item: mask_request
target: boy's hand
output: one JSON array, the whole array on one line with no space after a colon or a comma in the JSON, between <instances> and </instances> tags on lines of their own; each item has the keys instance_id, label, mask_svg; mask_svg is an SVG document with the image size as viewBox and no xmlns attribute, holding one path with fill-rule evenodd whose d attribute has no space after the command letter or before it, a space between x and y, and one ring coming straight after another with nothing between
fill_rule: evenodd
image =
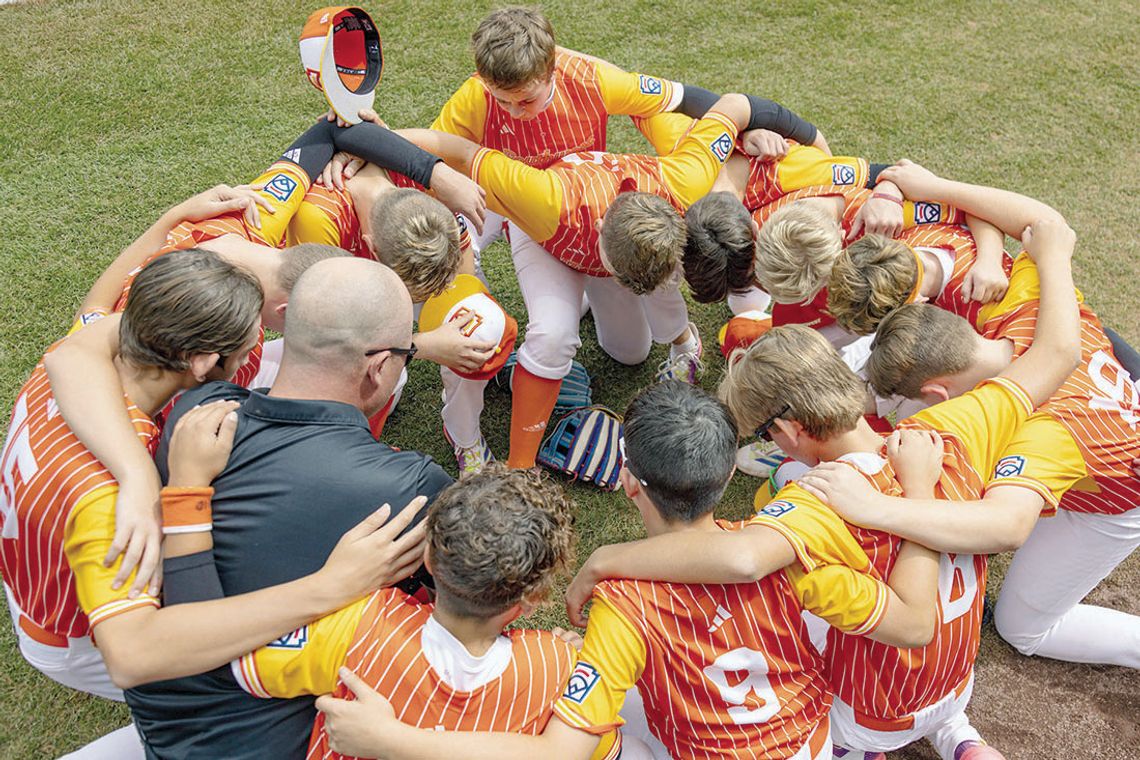
<instances>
[{"instance_id":1,"label":"boy's hand","mask_svg":"<svg viewBox=\"0 0 1140 760\"><path fill-rule=\"evenodd\" d=\"M262 185L240 185L236 187L220 184L208 190L193 196L175 207L176 214L184 221L195 222L212 218L224 213L241 210L244 218L250 226L259 229L261 225L260 211L259 206L272 215L276 210L265 197L255 191L262 189Z\"/></svg>"},{"instance_id":2,"label":"boy's hand","mask_svg":"<svg viewBox=\"0 0 1140 760\"><path fill-rule=\"evenodd\" d=\"M963 281L962 292L963 298L985 304L998 301L1003 298L1009 286L1009 279L1003 270L1001 263L980 259L971 268Z\"/></svg>"},{"instance_id":3,"label":"boy's hand","mask_svg":"<svg viewBox=\"0 0 1140 760\"><path fill-rule=\"evenodd\" d=\"M112 583L112 588L117 590L127 581L133 571L138 570L128 596L133 599L145 590L152 595L157 595L161 588L162 579L161 485L157 472L153 468L149 471L136 478L120 480L115 507L115 534L108 552L104 559L104 567L111 567L119 556L123 555L123 561Z\"/></svg>"},{"instance_id":4,"label":"boy's hand","mask_svg":"<svg viewBox=\"0 0 1140 760\"><path fill-rule=\"evenodd\" d=\"M852 466L839 462L826 462L818 465L800 478L796 484L826 503L847 522L864 527L874 527L873 522L878 513L874 503L879 494L865 477Z\"/></svg>"},{"instance_id":5,"label":"boy's hand","mask_svg":"<svg viewBox=\"0 0 1140 760\"><path fill-rule=\"evenodd\" d=\"M904 226L903 205L902 207L903 194L892 182L879 180L875 188L874 195L889 195L897 201L882 197L873 197L867 200L856 214L849 234L846 239L849 242L855 240L862 234L875 234L893 238L902 232Z\"/></svg>"},{"instance_id":6,"label":"boy's hand","mask_svg":"<svg viewBox=\"0 0 1140 760\"><path fill-rule=\"evenodd\" d=\"M754 156L765 162L775 161L784 158L788 152L788 145L785 139L780 135L767 129L756 129L747 131L741 135L740 140L742 148L747 155Z\"/></svg>"},{"instance_id":7,"label":"boy's hand","mask_svg":"<svg viewBox=\"0 0 1140 760\"><path fill-rule=\"evenodd\" d=\"M190 488L209 486L213 479L224 470L231 452L237 425L237 410L241 404L235 401L218 401L190 409L178 422L171 438L168 456L169 486Z\"/></svg>"},{"instance_id":8,"label":"boy's hand","mask_svg":"<svg viewBox=\"0 0 1140 760\"><path fill-rule=\"evenodd\" d=\"M915 201L937 200L944 180L923 167L907 159L901 159L897 164L882 171L879 176L880 181L888 181L893 183L901 190L905 197Z\"/></svg>"},{"instance_id":9,"label":"boy's hand","mask_svg":"<svg viewBox=\"0 0 1140 760\"><path fill-rule=\"evenodd\" d=\"M584 639L581 634L574 631L564 629L559 627L552 628L552 633L556 636L572 646L580 652L584 645Z\"/></svg>"},{"instance_id":10,"label":"boy's hand","mask_svg":"<svg viewBox=\"0 0 1140 760\"><path fill-rule=\"evenodd\" d=\"M941 436L935 431L905 429L895 431L888 437L886 446L887 456L904 491L905 496L911 498L933 498L935 487L943 472L944 445Z\"/></svg>"},{"instance_id":11,"label":"boy's hand","mask_svg":"<svg viewBox=\"0 0 1140 760\"><path fill-rule=\"evenodd\" d=\"M390 703L383 697L346 667L341 667L339 671L340 679L354 696L355 700L339 699L327 694L316 699L316 707L325 717L325 727L331 748L342 755L370 758L381 757L385 741L400 724Z\"/></svg>"},{"instance_id":12,"label":"boy's hand","mask_svg":"<svg viewBox=\"0 0 1140 760\"><path fill-rule=\"evenodd\" d=\"M415 342L418 350L417 356L455 370L466 372L477 372L494 354L494 350L498 344L480 341L462 334L463 322L458 319L444 324L432 331L418 335Z\"/></svg>"},{"instance_id":13,"label":"boy's hand","mask_svg":"<svg viewBox=\"0 0 1140 760\"><path fill-rule=\"evenodd\" d=\"M363 159L346 152L341 151L335 153L318 178L316 184L329 188L340 190L345 189L345 182L352 178L366 163Z\"/></svg>"},{"instance_id":14,"label":"boy's hand","mask_svg":"<svg viewBox=\"0 0 1140 760\"><path fill-rule=\"evenodd\" d=\"M432 194L454 213L461 213L475 228L478 234L482 233L486 215L486 192L472 180L450 168L446 163L441 161L436 163L432 171L430 187Z\"/></svg>"},{"instance_id":15,"label":"boy's hand","mask_svg":"<svg viewBox=\"0 0 1140 760\"><path fill-rule=\"evenodd\" d=\"M569 621L574 627L585 628L588 620L585 611L585 607L590 600L598 580L592 570L588 559L579 570L568 587L566 593L566 609Z\"/></svg>"},{"instance_id":16,"label":"boy's hand","mask_svg":"<svg viewBox=\"0 0 1140 760\"><path fill-rule=\"evenodd\" d=\"M416 527L401 535L426 503L426 497L419 496L414 499L392 519L388 519L391 512L389 505L383 506L345 534L336 545L320 571L322 585L335 590L349 599L355 599L382 587L387 587L409 576L422 564L426 533L426 521L421 521Z\"/></svg>"},{"instance_id":17,"label":"boy's hand","mask_svg":"<svg viewBox=\"0 0 1140 760\"><path fill-rule=\"evenodd\" d=\"M1023 232L1021 241L1025 250L1034 262L1040 266L1043 261L1062 259L1067 260L1071 259L1075 247L1076 237L1075 233L1062 218L1043 218L1035 222Z\"/></svg>"}]
</instances>

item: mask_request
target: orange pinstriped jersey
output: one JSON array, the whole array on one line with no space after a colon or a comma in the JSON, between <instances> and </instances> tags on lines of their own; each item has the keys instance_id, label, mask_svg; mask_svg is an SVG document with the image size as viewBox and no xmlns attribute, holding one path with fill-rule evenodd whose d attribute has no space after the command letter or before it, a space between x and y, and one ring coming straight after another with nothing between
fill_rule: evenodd
<instances>
[{"instance_id":1,"label":"orange pinstriped jersey","mask_svg":"<svg viewBox=\"0 0 1140 760\"><path fill-rule=\"evenodd\" d=\"M905 650L831 630L825 655L833 692L855 710L857 720L868 727L886 730L905 728L910 715L957 689L970 675L978 650L985 589L987 561L986 555L943 555L939 575L939 617L934 639L925 648ZM942 476L935 490L937 499L979 500L989 475L1007 442L1033 410L1031 399L1019 386L1003 378L986 382L962 396L927 409L901 422L899 428L934 429L943 436L945 448ZM901 539L890 534L848 526L881 576L887 579L893 569ZM888 460L865 454L848 458L880 492L897 496L902 492Z\"/></svg>"},{"instance_id":2,"label":"orange pinstriped jersey","mask_svg":"<svg viewBox=\"0 0 1140 760\"><path fill-rule=\"evenodd\" d=\"M536 242L566 265L587 275L609 277L598 254L598 232L595 225L619 193L629 191L649 192L667 200L679 213L708 192L725 160L732 151L737 132L735 125L720 112L711 112L695 124L673 153L661 158L639 155L599 153L578 153L567 156L546 170L536 170L497 151L481 148L472 163L471 177L487 191L488 207L512 220Z\"/></svg>"},{"instance_id":3,"label":"orange pinstriped jersey","mask_svg":"<svg viewBox=\"0 0 1140 760\"><path fill-rule=\"evenodd\" d=\"M544 730L554 704L574 666L575 657L571 647L548 632L517 630L506 632L514 651L510 666L499 677L468 693L452 690L430 666L419 645L419 633L431 615L431 606L421 604L399 592L386 590L375 593L367 603L343 663L391 702L397 719L416 726L461 731L499 731L537 735ZM342 757L330 749L322 715L317 716L309 751L309 759ZM344 699L350 692L339 683L333 695Z\"/></svg>"},{"instance_id":4,"label":"orange pinstriped jersey","mask_svg":"<svg viewBox=\"0 0 1140 760\"><path fill-rule=\"evenodd\" d=\"M567 724L593 734L606 734L622 723L619 714L628 688L638 687L651 729L675 757L787 758L795 755L825 718L830 702L821 659L808 638L795 581L783 570L754 583L733 585L688 584L610 579L598 585L579 662L554 712ZM854 623L874 614L877 593L854 595L860 608L848 621ZM837 583L829 590L833 598L859 586ZM837 527L846 536L841 520L821 506ZM726 530L742 529L742 524L719 523ZM852 550L866 559L848 535ZM864 589L877 584L866 578ZM834 607L849 604L846 598Z\"/></svg>"},{"instance_id":5,"label":"orange pinstriped jersey","mask_svg":"<svg viewBox=\"0 0 1140 760\"><path fill-rule=\"evenodd\" d=\"M1078 448L1085 467L1069 471L1073 486L1059 499L1059 507L1081 513L1118 514L1140 505L1140 483L1131 470L1132 462L1140 458L1140 394L1134 380L1118 362L1098 317L1086 304L1080 304L1081 364L1031 420L1042 433L1021 437L1002 460L1007 468L996 473L995 485L1016 476L1018 485L1030 485L1047 499L1046 515L1058 507L1058 499L1049 495L1049 488L1036 487L1038 468L1045 467L1050 472L1064 466L1065 450L1073 445L1050 434L1045 418L1061 425ZM1013 343L1015 357L1024 354L1032 343L1039 310L1039 281L1036 268L1024 253L1015 262L1009 291L1001 303L983 311L982 336L993 339L1006 339Z\"/></svg>"},{"instance_id":6,"label":"orange pinstriped jersey","mask_svg":"<svg viewBox=\"0 0 1140 760\"><path fill-rule=\"evenodd\" d=\"M984 304L965 298L961 292L965 279L977 260L977 249L973 236L966 227L957 224L937 223L918 226L904 232L899 239L912 247L942 248L953 254L953 267L945 286L932 303L938 307L963 317L977 330L979 326L979 315ZM1008 277L1012 266L1012 258L1002 255L1002 266Z\"/></svg>"},{"instance_id":7,"label":"orange pinstriped jersey","mask_svg":"<svg viewBox=\"0 0 1140 760\"><path fill-rule=\"evenodd\" d=\"M0 458L0 519L0 565L5 583L12 589L19 607L37 626L55 635L73 638L87 636L92 626L77 597L77 580L65 553L65 543L93 541L88 525L77 526L77 513L85 509L113 507L117 484L111 474L81 443L63 420L52 394L42 359L20 391L9 425L7 440ZM106 569L99 579L81 579L98 586L88 598L94 623L140 606L157 606L157 601L148 596L127 600L129 585L117 594L109 589L116 569ZM141 441L153 451L159 431L150 419L127 400L129 414ZM102 568L102 558L111 541L113 511L104 526L109 534L94 567Z\"/></svg>"},{"instance_id":8,"label":"orange pinstriped jersey","mask_svg":"<svg viewBox=\"0 0 1140 760\"><path fill-rule=\"evenodd\" d=\"M867 181L869 170L868 162L864 158L829 156L818 148L790 143L788 155L777 161L765 161L749 156L749 173L743 203L748 210L754 211L775 201L793 191L806 188L830 185L847 193L856 189L863 188Z\"/></svg>"},{"instance_id":9,"label":"orange pinstriped jersey","mask_svg":"<svg viewBox=\"0 0 1140 760\"><path fill-rule=\"evenodd\" d=\"M610 113L647 117L675 107L679 101L679 93L671 81L623 71L603 61L571 51L558 48L555 58L554 88L551 103L532 120L513 119L497 102L477 75L468 79L444 106L431 128L458 135L543 170L568 154L605 150L607 118Z\"/></svg>"},{"instance_id":10,"label":"orange pinstriped jersey","mask_svg":"<svg viewBox=\"0 0 1140 760\"><path fill-rule=\"evenodd\" d=\"M766 205L755 208L746 204L758 226L762 227L775 212L799 200L807 198L840 196L844 199L844 208L840 222L845 246L856 216L865 203L872 197L873 191L860 186L821 185L798 189L777 198ZM772 312L773 325L802 324L818 329L834 323L833 319L827 310L827 291L825 287L807 304L774 304ZM959 209L943 204L905 201L903 208L905 233L901 239L906 240L907 233L917 233L927 225L936 225L948 221L954 224L964 222L965 216ZM844 170L845 164L840 164L836 171ZM753 176L757 172L753 161Z\"/></svg>"}]
</instances>

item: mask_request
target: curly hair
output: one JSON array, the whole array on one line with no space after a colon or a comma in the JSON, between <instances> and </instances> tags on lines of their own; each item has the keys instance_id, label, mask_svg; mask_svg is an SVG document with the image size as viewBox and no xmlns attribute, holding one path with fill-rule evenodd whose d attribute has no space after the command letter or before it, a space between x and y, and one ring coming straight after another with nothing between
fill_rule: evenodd
<instances>
[{"instance_id":1,"label":"curly hair","mask_svg":"<svg viewBox=\"0 0 1140 760\"><path fill-rule=\"evenodd\" d=\"M829 282L828 310L840 326L858 335L868 335L875 332L882 320L893 310L905 304L914 290L919 274L914 252L906 243L877 235L866 235L842 251L833 265Z\"/></svg>"},{"instance_id":2,"label":"curly hair","mask_svg":"<svg viewBox=\"0 0 1140 760\"><path fill-rule=\"evenodd\" d=\"M498 615L524 600L536 600L547 595L556 577L573 562L575 536L571 501L559 486L540 474L528 470L508 469L500 463L491 463L480 473L464 479L447 488L430 507L427 520L430 563L439 596L438 603L453 613L467 617L487 618Z\"/></svg>"},{"instance_id":3,"label":"curly hair","mask_svg":"<svg viewBox=\"0 0 1140 760\"><path fill-rule=\"evenodd\" d=\"M755 251L756 247L752 234L751 217L743 204L729 192L713 192L693 204L684 215L688 235L682 259L685 279L695 300L700 303L715 303L725 300L729 293L746 289L754 284Z\"/></svg>"}]
</instances>

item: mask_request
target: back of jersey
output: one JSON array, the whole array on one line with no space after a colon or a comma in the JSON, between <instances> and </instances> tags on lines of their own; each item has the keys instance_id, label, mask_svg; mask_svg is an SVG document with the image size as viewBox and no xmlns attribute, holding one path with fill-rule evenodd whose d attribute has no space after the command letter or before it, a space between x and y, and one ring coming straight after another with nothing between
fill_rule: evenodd
<instances>
[{"instance_id":1,"label":"back of jersey","mask_svg":"<svg viewBox=\"0 0 1140 760\"><path fill-rule=\"evenodd\" d=\"M790 757L805 744L829 708L830 700L818 655L810 643L799 602L786 576L780 571L757 583L733 585L690 585L622 580L606 581L595 592L629 622L645 643L646 663L637 686L643 698L650 727L674 757Z\"/></svg>"}]
</instances>

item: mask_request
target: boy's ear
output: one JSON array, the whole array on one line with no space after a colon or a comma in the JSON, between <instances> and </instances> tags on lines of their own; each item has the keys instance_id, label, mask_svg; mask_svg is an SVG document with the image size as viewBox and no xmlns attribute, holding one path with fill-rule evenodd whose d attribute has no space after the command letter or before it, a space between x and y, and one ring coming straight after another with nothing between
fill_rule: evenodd
<instances>
[{"instance_id":1,"label":"boy's ear","mask_svg":"<svg viewBox=\"0 0 1140 760\"><path fill-rule=\"evenodd\" d=\"M288 302L286 301L277 305L274 309L274 311L279 317L284 318L288 304Z\"/></svg>"},{"instance_id":2,"label":"boy's ear","mask_svg":"<svg viewBox=\"0 0 1140 760\"><path fill-rule=\"evenodd\" d=\"M425 543L423 551L423 563L428 574L433 574L430 550L430 544Z\"/></svg>"},{"instance_id":3,"label":"boy's ear","mask_svg":"<svg viewBox=\"0 0 1140 760\"><path fill-rule=\"evenodd\" d=\"M750 215L749 220L750 224L751 236L754 241L758 239L760 232L760 227L755 218Z\"/></svg>"},{"instance_id":4,"label":"boy's ear","mask_svg":"<svg viewBox=\"0 0 1140 760\"><path fill-rule=\"evenodd\" d=\"M640 482L628 469L624 464L619 471L619 481L626 496L632 501L641 490L641 486Z\"/></svg>"},{"instance_id":5,"label":"boy's ear","mask_svg":"<svg viewBox=\"0 0 1140 760\"><path fill-rule=\"evenodd\" d=\"M799 422L792 420L787 420L777 417L774 421L774 426L783 434L790 439L793 444L799 444L801 439L805 434L802 426Z\"/></svg>"},{"instance_id":6,"label":"boy's ear","mask_svg":"<svg viewBox=\"0 0 1140 760\"><path fill-rule=\"evenodd\" d=\"M216 368L221 357L219 353L215 352L206 354L200 353L191 354L188 360L189 366L189 370L198 383L205 383L208 379L208 374Z\"/></svg>"},{"instance_id":7,"label":"boy's ear","mask_svg":"<svg viewBox=\"0 0 1140 760\"><path fill-rule=\"evenodd\" d=\"M949 390L945 384L932 380L920 386L920 392L923 400L933 405L950 399L951 397Z\"/></svg>"}]
</instances>

